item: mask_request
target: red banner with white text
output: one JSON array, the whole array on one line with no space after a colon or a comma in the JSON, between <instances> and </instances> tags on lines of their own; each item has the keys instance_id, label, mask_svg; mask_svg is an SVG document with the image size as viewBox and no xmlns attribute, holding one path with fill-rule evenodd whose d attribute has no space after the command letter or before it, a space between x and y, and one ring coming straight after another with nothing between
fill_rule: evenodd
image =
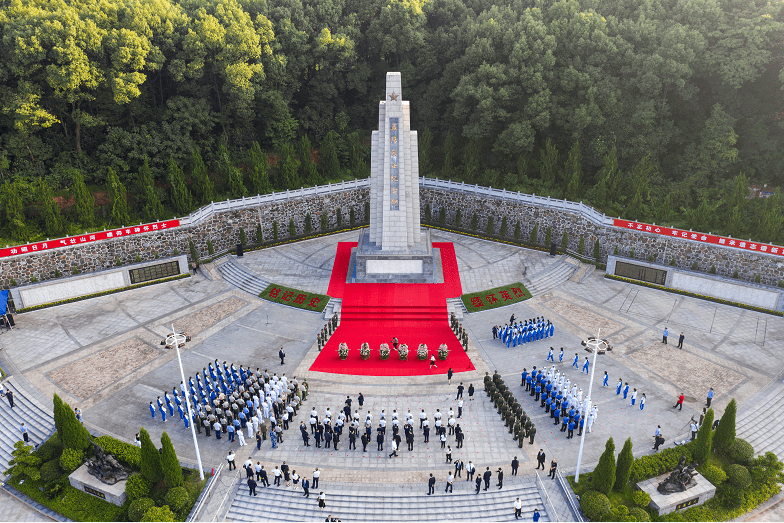
<instances>
[{"instance_id":1,"label":"red banner with white text","mask_svg":"<svg viewBox=\"0 0 784 523\"><path fill-rule=\"evenodd\" d=\"M159 222L141 225L91 233L70 237L57 239L0 249L0 258L49 250L62 247L75 246L102 240L111 239L145 233L165 230L177 227L181 224L179 220L168 220Z\"/></svg>"},{"instance_id":2,"label":"red banner with white text","mask_svg":"<svg viewBox=\"0 0 784 523\"><path fill-rule=\"evenodd\" d=\"M618 219L614 219L613 224L614 226L645 233L658 234L671 237L690 240L702 243L720 245L744 250L776 255L784 256L784 247L733 238L729 238L715 235L683 230L648 224Z\"/></svg>"}]
</instances>

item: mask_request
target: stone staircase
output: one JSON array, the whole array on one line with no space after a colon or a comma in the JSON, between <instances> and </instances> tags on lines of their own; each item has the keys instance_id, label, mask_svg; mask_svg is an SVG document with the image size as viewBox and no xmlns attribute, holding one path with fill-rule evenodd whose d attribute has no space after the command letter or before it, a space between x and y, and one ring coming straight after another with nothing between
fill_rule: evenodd
<instances>
[{"instance_id":1,"label":"stone staircase","mask_svg":"<svg viewBox=\"0 0 784 523\"><path fill-rule=\"evenodd\" d=\"M443 478L437 478L434 495L426 495L427 488L425 484L374 484L326 482L317 489L311 489L309 498L305 498L301 489L281 487L257 488L257 497L250 496L244 480L240 483L225 517L225 521L321 521L328 515L347 521L355 520L398 521L439 521L448 519L467 520L507 521L514 520L513 503L518 496L523 504L522 513L524 520L530 520L534 509L539 509L542 521L551 521L541 495L532 476L505 478L502 491L495 487L497 482L494 475L489 491L476 494L474 484L458 477L454 483L454 493L444 493L445 483ZM326 507L323 511L318 508L317 495L322 489L326 495Z\"/></svg>"},{"instance_id":2,"label":"stone staircase","mask_svg":"<svg viewBox=\"0 0 784 523\"><path fill-rule=\"evenodd\" d=\"M534 296L543 294L552 290L570 279L580 266L580 261L565 255L561 255L558 260L545 269L535 274L524 277L522 282Z\"/></svg>"},{"instance_id":3,"label":"stone staircase","mask_svg":"<svg viewBox=\"0 0 784 523\"><path fill-rule=\"evenodd\" d=\"M36 446L44 442L54 429L54 421L51 414L35 401L24 396L15 385L12 380L6 380L4 384L7 390L13 391L14 401L13 410L5 398L0 398L0 450L0 475L8 468L8 463L13 457L14 444L22 439L22 434L20 430L21 422L25 423L31 445Z\"/></svg>"},{"instance_id":4,"label":"stone staircase","mask_svg":"<svg viewBox=\"0 0 784 523\"><path fill-rule=\"evenodd\" d=\"M580 263L579 267L569 280L576 283L581 283L597 268L592 264Z\"/></svg>"},{"instance_id":5,"label":"stone staircase","mask_svg":"<svg viewBox=\"0 0 784 523\"><path fill-rule=\"evenodd\" d=\"M462 322L464 313L468 313L467 312L464 305L460 298L447 298L447 319L450 318L452 313L454 313L457 320Z\"/></svg>"},{"instance_id":6,"label":"stone staircase","mask_svg":"<svg viewBox=\"0 0 784 523\"><path fill-rule=\"evenodd\" d=\"M232 255L224 257L222 262L220 259L216 267L222 278L229 283L242 290L258 297L261 292L271 283L262 279L250 272L234 261L236 257Z\"/></svg>"},{"instance_id":7,"label":"stone staircase","mask_svg":"<svg viewBox=\"0 0 784 523\"><path fill-rule=\"evenodd\" d=\"M334 313L340 313L341 309L342 299L336 298L330 298L324 310L324 314L323 316L325 320L329 320L333 317Z\"/></svg>"},{"instance_id":8,"label":"stone staircase","mask_svg":"<svg viewBox=\"0 0 784 523\"><path fill-rule=\"evenodd\" d=\"M772 383L762 389L743 404L736 416L736 437L741 438L749 442L754 448L756 455L761 455L768 451L775 453L781 460L784 456L784 433L781 429L784 424L784 385L779 375Z\"/></svg>"}]
</instances>

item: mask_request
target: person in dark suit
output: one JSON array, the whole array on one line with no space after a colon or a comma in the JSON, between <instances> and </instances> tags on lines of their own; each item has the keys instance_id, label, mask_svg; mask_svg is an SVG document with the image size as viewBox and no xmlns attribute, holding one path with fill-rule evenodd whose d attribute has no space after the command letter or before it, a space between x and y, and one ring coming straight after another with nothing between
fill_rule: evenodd
<instances>
[{"instance_id":1,"label":"person in dark suit","mask_svg":"<svg viewBox=\"0 0 784 523\"><path fill-rule=\"evenodd\" d=\"M497 472L498 485L497 483L497 485L499 489L501 489L503 485L503 472L502 468L499 468Z\"/></svg>"},{"instance_id":2,"label":"person in dark suit","mask_svg":"<svg viewBox=\"0 0 784 523\"><path fill-rule=\"evenodd\" d=\"M267 473L263 466L262 465L259 475L260 475L260 479L262 486L267 487L271 486L270 485L268 479Z\"/></svg>"},{"instance_id":3,"label":"person in dark suit","mask_svg":"<svg viewBox=\"0 0 784 523\"><path fill-rule=\"evenodd\" d=\"M545 470L545 465L544 465L546 457L545 453L541 448L538 453L537 458L538 464L536 468L538 470L541 465L542 470Z\"/></svg>"},{"instance_id":4,"label":"person in dark suit","mask_svg":"<svg viewBox=\"0 0 784 523\"><path fill-rule=\"evenodd\" d=\"M551 468L550 466L549 476L553 479L555 479L555 475L557 470L557 462L554 458L551 462Z\"/></svg>"},{"instance_id":5,"label":"person in dark suit","mask_svg":"<svg viewBox=\"0 0 784 523\"><path fill-rule=\"evenodd\" d=\"M302 486L304 492L303 495L304 497L309 498L309 489L310 485L308 479L303 479Z\"/></svg>"},{"instance_id":6,"label":"person in dark suit","mask_svg":"<svg viewBox=\"0 0 784 523\"><path fill-rule=\"evenodd\" d=\"M492 477L492 472L491 472L489 467L487 467L486 470L483 475L484 485L485 485L484 490L486 491L489 489L490 481Z\"/></svg>"},{"instance_id":7,"label":"person in dark suit","mask_svg":"<svg viewBox=\"0 0 784 523\"><path fill-rule=\"evenodd\" d=\"M285 353L282 347L281 347L279 351L279 357L281 361L281 365L284 365Z\"/></svg>"},{"instance_id":8,"label":"person in dark suit","mask_svg":"<svg viewBox=\"0 0 784 523\"><path fill-rule=\"evenodd\" d=\"M519 462L517 458L517 456L515 456L512 461L511 463L512 475L517 475L517 471L519 466Z\"/></svg>"},{"instance_id":9,"label":"person in dark suit","mask_svg":"<svg viewBox=\"0 0 784 523\"><path fill-rule=\"evenodd\" d=\"M378 446L377 450L379 451L383 451L383 446L384 438L383 433L379 432L377 436L377 444Z\"/></svg>"},{"instance_id":10,"label":"person in dark suit","mask_svg":"<svg viewBox=\"0 0 784 523\"><path fill-rule=\"evenodd\" d=\"M248 477L247 482L249 489L249 494L254 496L258 495L256 493L257 482L252 478L254 477Z\"/></svg>"},{"instance_id":11,"label":"person in dark suit","mask_svg":"<svg viewBox=\"0 0 784 523\"><path fill-rule=\"evenodd\" d=\"M475 494L478 494L481 488L482 478L482 476L478 475L477 476L475 482L476 489Z\"/></svg>"},{"instance_id":12,"label":"person in dark suit","mask_svg":"<svg viewBox=\"0 0 784 523\"><path fill-rule=\"evenodd\" d=\"M431 473L429 478L428 481L428 491L427 495L430 495L434 493L434 486L436 482L436 481L432 473Z\"/></svg>"},{"instance_id":13,"label":"person in dark suit","mask_svg":"<svg viewBox=\"0 0 784 523\"><path fill-rule=\"evenodd\" d=\"M363 433L361 437L361 441L363 448L363 452L367 452L367 446L369 443L369 439L367 434Z\"/></svg>"},{"instance_id":14,"label":"person in dark suit","mask_svg":"<svg viewBox=\"0 0 784 523\"><path fill-rule=\"evenodd\" d=\"M15 407L14 406L14 403L13 392L10 390L9 389L6 393L6 398L8 401L11 408Z\"/></svg>"}]
</instances>

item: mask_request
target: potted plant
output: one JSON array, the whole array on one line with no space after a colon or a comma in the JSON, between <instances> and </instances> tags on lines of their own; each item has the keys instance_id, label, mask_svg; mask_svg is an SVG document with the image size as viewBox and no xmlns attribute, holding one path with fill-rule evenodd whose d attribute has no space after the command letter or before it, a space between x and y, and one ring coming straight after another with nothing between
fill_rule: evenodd
<instances>
[{"instance_id":1,"label":"potted plant","mask_svg":"<svg viewBox=\"0 0 784 523\"><path fill-rule=\"evenodd\" d=\"M406 361L408 356L408 351L409 353L408 346L405 344L401 344L398 348L398 352L400 360L402 361Z\"/></svg>"},{"instance_id":2,"label":"potted plant","mask_svg":"<svg viewBox=\"0 0 784 523\"><path fill-rule=\"evenodd\" d=\"M389 359L390 353L389 345L386 343L382 343L380 346L380 358L381 360L385 360Z\"/></svg>"},{"instance_id":3,"label":"potted plant","mask_svg":"<svg viewBox=\"0 0 784 523\"><path fill-rule=\"evenodd\" d=\"M444 343L439 346L438 353L438 358L441 360L446 360L448 355L449 349L448 351L447 345Z\"/></svg>"},{"instance_id":4,"label":"potted plant","mask_svg":"<svg viewBox=\"0 0 784 523\"><path fill-rule=\"evenodd\" d=\"M365 360L369 359L370 355L370 348L368 343L364 342L361 346L360 351L360 355L363 360Z\"/></svg>"},{"instance_id":5,"label":"potted plant","mask_svg":"<svg viewBox=\"0 0 784 523\"><path fill-rule=\"evenodd\" d=\"M428 349L426 345L427 344L420 344L417 350L417 354L418 360L423 361L427 360L428 358Z\"/></svg>"},{"instance_id":6,"label":"potted plant","mask_svg":"<svg viewBox=\"0 0 784 523\"><path fill-rule=\"evenodd\" d=\"M346 360L348 356L349 349L346 343L341 343L340 342L338 351L340 359L342 360Z\"/></svg>"}]
</instances>

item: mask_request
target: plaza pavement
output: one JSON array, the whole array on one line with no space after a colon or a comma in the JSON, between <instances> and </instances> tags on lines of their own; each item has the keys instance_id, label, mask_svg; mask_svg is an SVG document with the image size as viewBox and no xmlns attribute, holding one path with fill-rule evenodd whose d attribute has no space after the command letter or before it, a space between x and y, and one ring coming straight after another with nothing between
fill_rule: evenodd
<instances>
[{"instance_id":1,"label":"plaza pavement","mask_svg":"<svg viewBox=\"0 0 784 523\"><path fill-rule=\"evenodd\" d=\"M784 339L780 318L604 279L598 270L580 283L565 281L555 289L513 306L466 315L463 324L468 330L477 371L456 375L448 386L445 376L411 379L324 375L306 370L316 354L315 339L324 322L322 315L265 302L216 278L217 271L202 271L196 277L19 315L16 329L0 336L0 361L22 390L48 406L53 392L82 409L86 425L95 433L108 433L129 442L142 424L155 440L166 429L184 463L196 461L191 436L176 419L150 420L148 403L181 381L175 354L158 344L172 324L194 337L181 352L187 378L215 359L308 378L312 394L279 448L272 451L267 441L258 453L252 445L237 453L243 461L248 455L270 465L287 460L292 468L309 473L315 465L325 470L321 481L377 483L380 474L391 483L423 482L430 471L442 477L448 467L435 437L425 446L418 431L413 454L403 448L398 459L390 459L371 442L366 453L349 450L345 435L339 452L303 447L297 426L311 407L339 409L346 394L363 392L376 420L381 409L429 413L453 405L457 381L472 381L477 389L476 401L466 403L462 422L467 438L463 449L453 449L453 457L473 461L479 467L508 467L514 454L521 459L521 473L532 473L539 447L565 471L574 470L580 440L567 440L526 394L519 399L538 427L536 442L519 450L482 390L482 372L498 370L512 389L521 394L520 372L545 365L548 346L565 348L564 364L555 364L587 391L587 375L569 366L576 351L581 364L586 354L579 341L601 329L601 336L610 340L614 351L598 356L593 396L600 413L592 433L586 436L582 462L588 471L598 460L607 438L613 435L618 449L631 436L636 456L651 453L653 430L660 424L668 445L686 434L689 417L699 415L709 386L717 390L713 404L719 416L732 396L743 406L766 385L778 381L784 355L776 349ZM454 241L464 293L521 281L523 265L528 275L541 272L554 262L547 254L433 230L433 241ZM337 241L356 241L356 231L254 252L237 261L266 280L315 292L326 292ZM492 324L504 324L513 311L518 319L542 315L556 323L554 337L510 350L491 337ZM205 469L220 466L231 444L201 435L198 440ZM648 396L643 412L616 396L614 384L619 377ZM682 413L671 408L681 390L687 397ZM661 345L661 332L666 324L670 329L670 345ZM687 336L682 352L675 347L680 330ZM610 388L601 389L601 375L608 370ZM281 366L276 354L282 346L288 355ZM202 518L219 503L210 500Z\"/></svg>"}]
</instances>

